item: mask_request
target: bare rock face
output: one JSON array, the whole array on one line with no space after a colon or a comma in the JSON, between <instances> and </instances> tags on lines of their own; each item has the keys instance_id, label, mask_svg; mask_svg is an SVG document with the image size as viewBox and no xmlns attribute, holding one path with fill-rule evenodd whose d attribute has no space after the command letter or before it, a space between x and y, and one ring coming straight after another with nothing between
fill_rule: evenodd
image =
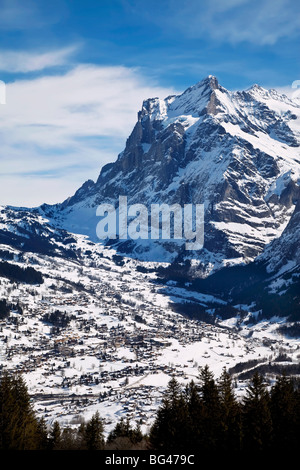
<instances>
[{"instance_id":1,"label":"bare rock face","mask_svg":"<svg viewBox=\"0 0 300 470\"><path fill-rule=\"evenodd\" d=\"M96 183L87 182L70 198L61 205L40 207L41 214L55 218L55 224L71 231L89 235L95 242L96 208L100 203L109 202L117 206L119 195L127 195L129 204L140 203L150 207L152 203L205 204L205 229L203 250L185 253L183 245L160 242L140 244L138 239L129 245L138 248L131 254L140 258L157 260L157 243L164 248L163 260L185 257L191 258L198 262L204 276L224 266L252 262L274 240L278 239L291 220L299 199L300 163L300 109L299 104L274 90L266 90L256 85L245 91L230 92L221 86L215 77L210 76L176 96L170 96L165 99L153 98L144 101L133 130L116 161L103 167ZM122 252L122 243L117 246Z\"/></svg>"},{"instance_id":2,"label":"bare rock face","mask_svg":"<svg viewBox=\"0 0 300 470\"><path fill-rule=\"evenodd\" d=\"M260 262L266 263L267 271L271 273L275 273L281 270L283 271L292 269L299 267L300 263L300 229L299 231L300 223L300 199L298 195L298 201L294 211L286 227L280 237L275 239L268 245L264 251L257 259Z\"/></svg>"}]
</instances>

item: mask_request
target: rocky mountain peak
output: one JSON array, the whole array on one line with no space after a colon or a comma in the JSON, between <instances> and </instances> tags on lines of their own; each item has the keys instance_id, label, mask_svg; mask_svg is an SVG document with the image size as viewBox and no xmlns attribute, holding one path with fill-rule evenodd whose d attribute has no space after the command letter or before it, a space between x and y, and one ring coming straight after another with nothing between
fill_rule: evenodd
<instances>
[{"instance_id":1,"label":"rocky mountain peak","mask_svg":"<svg viewBox=\"0 0 300 470\"><path fill-rule=\"evenodd\" d=\"M222 87L214 76L208 76L180 94L163 99L156 97L145 100L138 114L136 123L122 151L116 161L103 167L96 183L88 182L79 189L75 195L55 210L62 227L75 232L86 234L95 240L96 206L103 202L117 204L120 195L127 195L129 203L142 203L150 207L153 202L184 205L189 203L205 205L205 239L203 251L189 255L198 260L202 276L222 266L253 261L270 242L281 235L289 221L299 199L300 163L299 156L300 134L299 130L300 112L299 106L284 96L256 85L245 91L229 91ZM169 244L162 258L184 256L178 245ZM139 256L151 259L152 247L143 245L138 248Z\"/></svg>"}]
</instances>

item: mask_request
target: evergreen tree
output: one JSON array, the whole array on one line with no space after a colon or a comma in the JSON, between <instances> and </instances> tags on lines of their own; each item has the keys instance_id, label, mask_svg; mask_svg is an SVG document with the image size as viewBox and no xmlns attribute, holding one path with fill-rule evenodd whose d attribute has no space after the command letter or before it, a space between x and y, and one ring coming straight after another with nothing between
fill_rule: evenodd
<instances>
[{"instance_id":1,"label":"evergreen tree","mask_svg":"<svg viewBox=\"0 0 300 470\"><path fill-rule=\"evenodd\" d=\"M10 308L5 299L1 299L3 300L0 300L0 320L4 320L5 319L9 316L10 312Z\"/></svg>"},{"instance_id":2,"label":"evergreen tree","mask_svg":"<svg viewBox=\"0 0 300 470\"><path fill-rule=\"evenodd\" d=\"M86 424L84 432L85 442L86 442L87 450L102 450L104 447L104 436L103 431L104 433L103 423L97 411L92 417L90 421Z\"/></svg>"},{"instance_id":3,"label":"evergreen tree","mask_svg":"<svg viewBox=\"0 0 300 470\"><path fill-rule=\"evenodd\" d=\"M61 429L59 424L56 420L53 424L50 434L49 442L49 446L51 450L55 450L59 447L61 436Z\"/></svg>"},{"instance_id":4,"label":"evergreen tree","mask_svg":"<svg viewBox=\"0 0 300 470\"><path fill-rule=\"evenodd\" d=\"M111 431L108 437L107 442L110 443L114 441L116 439L122 437L128 438L131 443L135 443L141 441L143 437L139 425L136 426L136 428L132 428L129 418L126 419L126 420L122 417L120 421L116 424L115 428Z\"/></svg>"},{"instance_id":5,"label":"evergreen tree","mask_svg":"<svg viewBox=\"0 0 300 470\"><path fill-rule=\"evenodd\" d=\"M140 429L140 426L137 424L135 428L132 428L129 418L125 419L121 417L121 420L117 423L115 427L110 433L107 439L107 445L109 449L113 448L116 450L120 450L125 448L128 449L132 448L136 444L142 441L143 437L144 437Z\"/></svg>"},{"instance_id":6,"label":"evergreen tree","mask_svg":"<svg viewBox=\"0 0 300 470\"><path fill-rule=\"evenodd\" d=\"M200 380L199 389L201 404L201 416L200 420L201 426L201 435L199 444L201 449L205 451L210 450L217 449L220 442L221 434L221 406L218 388L213 375L208 366L200 368L199 382Z\"/></svg>"},{"instance_id":7,"label":"evergreen tree","mask_svg":"<svg viewBox=\"0 0 300 470\"><path fill-rule=\"evenodd\" d=\"M77 437L78 447L83 450L87 450L86 437L85 438L86 428L86 423L84 422L82 422L79 427L77 431Z\"/></svg>"},{"instance_id":8,"label":"evergreen tree","mask_svg":"<svg viewBox=\"0 0 300 470\"><path fill-rule=\"evenodd\" d=\"M186 440L188 428L188 419L186 403L183 396L180 386L176 379L172 378L169 382L162 404L157 413L155 421L150 431L150 437L149 435L150 444L153 448L158 450L162 449L165 451L172 453L176 453L185 452L187 443Z\"/></svg>"},{"instance_id":9,"label":"evergreen tree","mask_svg":"<svg viewBox=\"0 0 300 470\"><path fill-rule=\"evenodd\" d=\"M257 452L266 451L270 449L272 434L272 423L270 409L270 397L262 376L255 372L246 391L246 395L243 402L243 450L253 452Z\"/></svg>"},{"instance_id":10,"label":"evergreen tree","mask_svg":"<svg viewBox=\"0 0 300 470\"><path fill-rule=\"evenodd\" d=\"M49 450L49 443L47 426L45 421L43 417L37 421L37 441L36 448L39 450Z\"/></svg>"},{"instance_id":11,"label":"evergreen tree","mask_svg":"<svg viewBox=\"0 0 300 470\"><path fill-rule=\"evenodd\" d=\"M199 448L200 443L201 439L201 432L204 433L203 426L201 421L202 413L202 406L201 401L199 395L199 390L197 386L193 380L186 386L185 393L185 397L187 408L188 418L187 451L192 452Z\"/></svg>"},{"instance_id":12,"label":"evergreen tree","mask_svg":"<svg viewBox=\"0 0 300 470\"><path fill-rule=\"evenodd\" d=\"M124 420L123 416L110 433L108 437L107 442L110 443L119 437L129 437L130 433L130 424L129 419Z\"/></svg>"},{"instance_id":13,"label":"evergreen tree","mask_svg":"<svg viewBox=\"0 0 300 470\"><path fill-rule=\"evenodd\" d=\"M273 429L273 445L274 449L287 451L296 449L299 437L299 426L297 426L297 418L296 393L295 393L293 381L285 376L277 378L275 385L271 388L271 410Z\"/></svg>"},{"instance_id":14,"label":"evergreen tree","mask_svg":"<svg viewBox=\"0 0 300 470\"><path fill-rule=\"evenodd\" d=\"M38 424L31 405L30 398L26 384L21 376L17 376L16 380L14 378L15 383L16 403L18 411L18 424L17 437L21 450L26 450L35 449L36 443Z\"/></svg>"},{"instance_id":15,"label":"evergreen tree","mask_svg":"<svg viewBox=\"0 0 300 470\"><path fill-rule=\"evenodd\" d=\"M0 380L0 449L7 450L34 450L37 446L37 438L38 422L35 416L30 402L30 398L25 384L21 376L11 377L5 372Z\"/></svg>"},{"instance_id":16,"label":"evergreen tree","mask_svg":"<svg viewBox=\"0 0 300 470\"><path fill-rule=\"evenodd\" d=\"M221 447L226 451L235 452L241 450L241 410L235 396L231 375L227 371L225 367L218 381L218 387L219 391L221 414L220 413L221 423Z\"/></svg>"},{"instance_id":17,"label":"evergreen tree","mask_svg":"<svg viewBox=\"0 0 300 470\"><path fill-rule=\"evenodd\" d=\"M76 430L69 427L67 427L62 430L59 441L56 445L54 449L55 450L79 450L80 446L78 440L78 434Z\"/></svg>"}]
</instances>

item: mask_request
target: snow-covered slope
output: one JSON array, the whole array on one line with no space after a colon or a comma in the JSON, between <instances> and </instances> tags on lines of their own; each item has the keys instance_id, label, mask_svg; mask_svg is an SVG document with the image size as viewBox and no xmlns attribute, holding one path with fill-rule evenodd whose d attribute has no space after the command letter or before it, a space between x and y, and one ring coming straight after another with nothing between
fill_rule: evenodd
<instances>
[{"instance_id":1,"label":"snow-covered slope","mask_svg":"<svg viewBox=\"0 0 300 470\"><path fill-rule=\"evenodd\" d=\"M88 419L97 410L105 420L106 430L110 430L121 416L140 421L145 431L150 425L168 380L174 375L184 384L198 375L198 367L208 364L218 376L224 366L235 376L239 396L244 394L246 377L250 377L254 370L264 370L272 378L283 370L292 375L299 374L300 265L299 194L300 161L299 132L300 104L273 90L265 90L256 85L245 91L230 92L219 85L215 77L210 76L178 96L149 99L144 102L136 124L117 160L103 168L96 182L88 181L72 196L61 204L34 208L0 207L0 368L24 373L37 412L50 423L57 419L66 425L76 425L81 418ZM191 252L185 249L184 241L129 240L103 246L96 237L97 205L107 202L117 207L119 196L128 196L128 204L141 203L149 207L154 203L205 204L204 249Z\"/></svg>"},{"instance_id":2,"label":"snow-covered slope","mask_svg":"<svg viewBox=\"0 0 300 470\"><path fill-rule=\"evenodd\" d=\"M22 374L28 387L35 410L50 425L57 420L64 426L76 426L83 420L88 420L97 410L104 421L107 434L122 417L141 424L143 431L147 431L160 404L168 381L174 376L183 386L198 378L200 367L208 365L218 378L225 366L233 375L238 395L243 396L248 378L254 370L264 368L272 378L284 369L289 374L299 374L299 338L283 335L281 329L288 326L283 318L274 318L254 324L247 321L256 316L255 308L239 307L235 318L213 317L227 303L217 298L180 287L176 282L160 283L151 263L145 263L142 271L140 263L130 257L119 258L113 249L90 243L84 236L75 235L72 244L75 258L62 256L61 252L42 252L22 251L22 247L0 244L0 259L7 259L11 265L22 267L30 266L42 274L43 282L36 284L13 281L5 277L0 279L0 300L5 299L11 308L8 317L0 316L0 369ZM186 308L185 302L190 302L194 314L193 318L177 313L179 304ZM202 321L198 314L201 308L207 308L207 321ZM22 221L21 217L11 224L11 228ZM60 242L52 237L52 244L59 246ZM30 229L26 226L26 235Z\"/></svg>"},{"instance_id":3,"label":"snow-covered slope","mask_svg":"<svg viewBox=\"0 0 300 470\"><path fill-rule=\"evenodd\" d=\"M261 271L271 291L284 284L282 275L291 283L299 271L300 126L300 106L297 100L292 101L275 90L266 90L256 85L247 90L231 92L219 85L215 77L209 76L178 96L170 96L165 99L154 98L144 101L134 128L117 160L103 168L96 182L89 180L71 197L62 203L52 206L46 205L33 209L5 207L0 212L0 242L26 252L31 251L55 256L76 258L80 252L76 234L84 235L93 243L99 243L96 233L98 220L96 210L99 204L107 202L117 207L119 196L127 196L128 204L141 203L150 208L152 203L204 204L204 248L197 251L185 250L185 240L109 240L107 245L113 245L119 252L138 260L172 264L171 274L181 269L187 280L203 278L220 271L221 286L227 275L226 268L231 266L242 267L254 263L254 271L260 271L258 278L251 276L256 283L261 281ZM229 290L216 291L217 295L228 295ZM241 279L248 275L248 271L242 269Z\"/></svg>"},{"instance_id":4,"label":"snow-covered slope","mask_svg":"<svg viewBox=\"0 0 300 470\"><path fill-rule=\"evenodd\" d=\"M55 206L41 206L40 213L47 216L55 225L76 233L85 234L97 242L96 227L99 219L96 215L96 209L102 202L109 202L117 207L119 195L128 196L128 204L141 203L149 207L152 203L205 204L205 216L204 249L196 252L187 252L182 242L163 243L147 240L119 243L118 249L139 258L158 261L187 256L196 260L199 266L198 275L204 276L223 266L237 264L254 260L270 242L280 236L293 214L299 196L300 160L300 105L274 90L266 90L256 85L247 90L231 92L219 85L215 77L210 76L178 95L163 99L155 98L144 101L135 126L127 141L125 148L116 161L103 168L96 182L88 181L70 198L63 203Z\"/></svg>"}]
</instances>

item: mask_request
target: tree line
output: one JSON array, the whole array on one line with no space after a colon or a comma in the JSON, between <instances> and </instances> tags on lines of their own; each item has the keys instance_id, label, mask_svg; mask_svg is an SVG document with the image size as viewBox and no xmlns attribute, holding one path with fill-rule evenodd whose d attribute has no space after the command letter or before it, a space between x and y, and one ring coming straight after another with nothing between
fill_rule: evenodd
<instances>
[{"instance_id":1,"label":"tree line","mask_svg":"<svg viewBox=\"0 0 300 470\"><path fill-rule=\"evenodd\" d=\"M18 282L30 284L41 284L44 282L42 274L38 271L36 271L33 267L29 267L23 268L13 264L4 261L0 263L0 277L4 277L8 279L13 282Z\"/></svg>"},{"instance_id":2,"label":"tree line","mask_svg":"<svg viewBox=\"0 0 300 470\"><path fill-rule=\"evenodd\" d=\"M281 452L296 451L299 444L300 428L300 392L296 383L292 378L284 376L278 376L271 387L267 386L262 375L255 371L242 398L238 399L235 394L232 377L225 368L217 381L207 366L201 369L197 382L192 381L183 389L174 377L169 383L162 404L158 410L155 420L150 432L149 438L152 448L178 454L185 452L201 451L206 452L216 451L233 454L240 453Z\"/></svg>"},{"instance_id":3,"label":"tree line","mask_svg":"<svg viewBox=\"0 0 300 470\"><path fill-rule=\"evenodd\" d=\"M129 420L121 419L105 439L103 421L97 411L87 422L83 422L77 427L62 427L56 420L49 428L44 418L38 418L35 414L27 387L21 375L11 375L4 371L0 379L0 450L18 451L27 450L31 451L78 450L102 450L117 449L121 450L145 448L144 443L145 439L138 425L133 428Z\"/></svg>"},{"instance_id":4,"label":"tree line","mask_svg":"<svg viewBox=\"0 0 300 470\"><path fill-rule=\"evenodd\" d=\"M13 310L19 313L19 314L23 314L23 310L18 301L17 304L12 304L8 302L4 299L0 299L0 320L3 320L9 317L10 315L11 310Z\"/></svg>"},{"instance_id":5,"label":"tree line","mask_svg":"<svg viewBox=\"0 0 300 470\"><path fill-rule=\"evenodd\" d=\"M161 404L154 417L153 423L147 436L142 433L139 424L133 427L128 419L122 418L105 439L104 423L97 411L90 420L75 427L62 427L56 420L49 429L43 417L38 419L34 412L26 385L21 376L3 373L0 380L0 450L148 450L176 454L219 452L234 454L241 452L257 453L267 451L289 453L297 450L300 432L300 391L295 380L283 375L276 378L270 387L259 373L254 373L242 397L237 398L231 376L225 368L217 381L207 365L200 369L198 379L183 386L174 378L170 380Z\"/></svg>"}]
</instances>

